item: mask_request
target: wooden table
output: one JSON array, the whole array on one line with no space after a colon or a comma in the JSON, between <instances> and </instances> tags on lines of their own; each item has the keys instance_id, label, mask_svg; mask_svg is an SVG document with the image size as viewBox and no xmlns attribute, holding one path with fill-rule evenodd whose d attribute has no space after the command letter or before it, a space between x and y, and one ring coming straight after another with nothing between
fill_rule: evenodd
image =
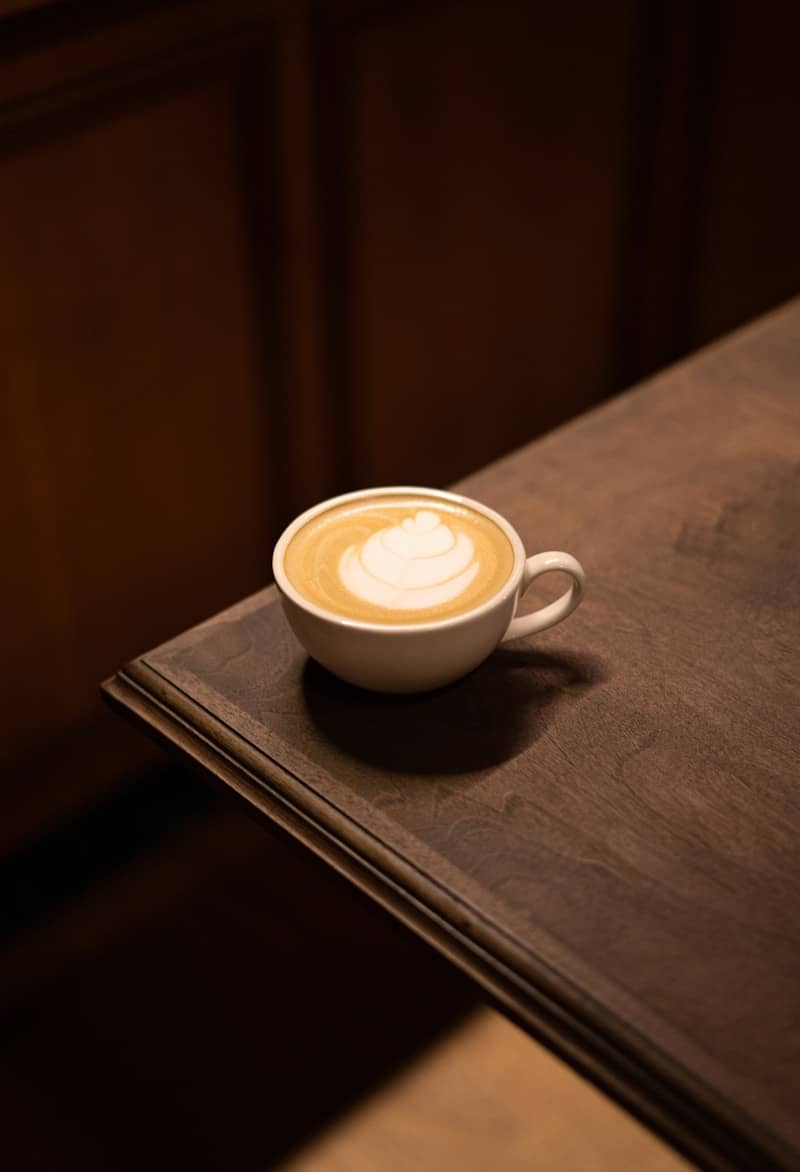
<instances>
[{"instance_id":1,"label":"wooden table","mask_svg":"<svg viewBox=\"0 0 800 1172\"><path fill-rule=\"evenodd\" d=\"M307 659L293 639L271 587L133 662L103 686L109 699L317 853L468 972L506 1012L706 1168L800 1169L800 463L800 302L796 302L458 485L508 516L531 550L565 547L583 560L591 583L585 603L567 623L544 636L503 649L468 678L433 695L405 698L372 696L340 683Z\"/></svg>"}]
</instances>

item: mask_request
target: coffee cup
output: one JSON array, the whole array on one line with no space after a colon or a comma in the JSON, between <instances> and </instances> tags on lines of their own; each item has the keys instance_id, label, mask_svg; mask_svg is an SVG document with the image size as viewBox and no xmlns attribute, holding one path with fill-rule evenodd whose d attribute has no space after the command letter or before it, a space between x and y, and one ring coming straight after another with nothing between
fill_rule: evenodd
<instances>
[{"instance_id":1,"label":"coffee cup","mask_svg":"<svg viewBox=\"0 0 800 1172\"><path fill-rule=\"evenodd\" d=\"M333 497L305 511L286 528L274 548L273 571L287 620L297 639L313 658L343 680L373 691L400 693L424 691L449 683L476 668L499 644L538 633L562 621L577 607L583 595L585 575L581 564L568 553L553 551L527 556L520 536L504 517L480 502L447 491L402 486L369 489ZM573 579L565 594L530 614L516 615L518 600L535 579L556 570Z\"/></svg>"}]
</instances>

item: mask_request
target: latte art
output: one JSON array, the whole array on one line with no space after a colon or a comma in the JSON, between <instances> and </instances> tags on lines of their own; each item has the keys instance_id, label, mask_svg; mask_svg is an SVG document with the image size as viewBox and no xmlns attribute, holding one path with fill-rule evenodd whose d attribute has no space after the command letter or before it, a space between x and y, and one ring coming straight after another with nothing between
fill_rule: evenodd
<instances>
[{"instance_id":1,"label":"latte art","mask_svg":"<svg viewBox=\"0 0 800 1172\"><path fill-rule=\"evenodd\" d=\"M378 623L415 623L454 616L477 607L497 593L511 575L515 556L508 537L490 518L456 501L422 496L365 496L313 516L292 538L285 552L285 570L290 581L308 600L343 617Z\"/></svg>"},{"instance_id":2,"label":"latte art","mask_svg":"<svg viewBox=\"0 0 800 1172\"><path fill-rule=\"evenodd\" d=\"M454 534L435 511L421 510L413 517L407 517L400 524L381 530L370 537L361 548L350 546L340 559L339 574L344 584L354 595L369 603L394 610L421 610L442 605L458 598L475 578L480 568L473 541L464 533Z\"/></svg>"}]
</instances>

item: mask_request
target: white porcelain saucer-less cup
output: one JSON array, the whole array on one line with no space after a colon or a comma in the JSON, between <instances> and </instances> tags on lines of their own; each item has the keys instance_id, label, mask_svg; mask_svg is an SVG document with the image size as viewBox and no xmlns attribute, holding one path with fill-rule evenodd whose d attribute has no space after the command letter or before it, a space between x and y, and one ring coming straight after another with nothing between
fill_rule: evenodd
<instances>
[{"instance_id":1,"label":"white porcelain saucer-less cup","mask_svg":"<svg viewBox=\"0 0 800 1172\"><path fill-rule=\"evenodd\" d=\"M418 487L403 486L368 489L331 498L304 512L289 525L277 542L273 556L273 572L288 622L297 638L311 656L338 677L364 688L380 692L405 693L429 690L455 680L478 666L501 643L538 633L561 622L578 606L584 593L585 575L581 564L568 553L553 551L527 556L520 537L506 519L480 502L449 492ZM293 537L316 515L348 502L418 494L428 505L431 500L461 504L486 516L505 533L513 549L513 569L497 593L479 606L451 617L427 622L384 624L346 618L311 601L290 583L284 568L284 554ZM534 579L553 571L562 571L573 579L567 591L554 602L530 614L515 617L518 600Z\"/></svg>"}]
</instances>

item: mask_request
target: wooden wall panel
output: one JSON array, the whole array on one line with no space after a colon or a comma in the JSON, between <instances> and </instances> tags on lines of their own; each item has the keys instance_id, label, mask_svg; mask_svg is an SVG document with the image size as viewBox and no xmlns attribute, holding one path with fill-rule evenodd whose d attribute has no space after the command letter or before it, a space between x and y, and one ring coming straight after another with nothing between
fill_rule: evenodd
<instances>
[{"instance_id":1,"label":"wooden wall panel","mask_svg":"<svg viewBox=\"0 0 800 1172\"><path fill-rule=\"evenodd\" d=\"M96 684L119 663L265 581L272 538L293 513L334 491L391 480L446 484L781 299L800 286L800 236L795 229L800 173L793 145L800 119L800 94L791 55L800 28L785 6L646 4L632 0L575 9L504 1L290 0L125 0L121 4L15 3L0 7L0 510L7 550L0 599L10 623L0 661L4 679L0 849L142 763L144 748L97 709Z\"/></svg>"},{"instance_id":2,"label":"wooden wall panel","mask_svg":"<svg viewBox=\"0 0 800 1172\"><path fill-rule=\"evenodd\" d=\"M47 94L43 112L29 102L5 110L9 119L0 142L0 515L6 546L0 603L9 623L0 658L8 690L3 696L3 786L0 795L1 847L146 762L148 751L100 708L97 683L124 659L267 582L278 509L273 453L283 440L276 434L285 400L282 323L270 309L280 301L281 249L269 254L273 209L262 197L271 141L272 108L253 106L252 72L257 70L260 99L269 99L267 40L241 43L172 64L157 39L128 82L121 64L101 75L77 72L70 85Z\"/></svg>"},{"instance_id":3,"label":"wooden wall panel","mask_svg":"<svg viewBox=\"0 0 800 1172\"><path fill-rule=\"evenodd\" d=\"M569 7L516 4L377 5L330 32L323 50L329 61L324 98L333 173L338 170L339 191L329 192L343 237L334 256L333 294L340 297L340 397L351 431L346 483L448 482L578 411L612 389L615 370L620 237L625 213L632 65L635 34L633 5L621 2L582 10L579 22Z\"/></svg>"},{"instance_id":4,"label":"wooden wall panel","mask_svg":"<svg viewBox=\"0 0 800 1172\"><path fill-rule=\"evenodd\" d=\"M737 326L800 291L800 231L797 218L800 205L800 79L797 67L797 50L800 43L800 8L773 0L757 6L739 0L721 5L720 42L709 81L713 83L713 105L705 168L705 188L693 281L688 294L693 326L692 344L698 345Z\"/></svg>"}]
</instances>

